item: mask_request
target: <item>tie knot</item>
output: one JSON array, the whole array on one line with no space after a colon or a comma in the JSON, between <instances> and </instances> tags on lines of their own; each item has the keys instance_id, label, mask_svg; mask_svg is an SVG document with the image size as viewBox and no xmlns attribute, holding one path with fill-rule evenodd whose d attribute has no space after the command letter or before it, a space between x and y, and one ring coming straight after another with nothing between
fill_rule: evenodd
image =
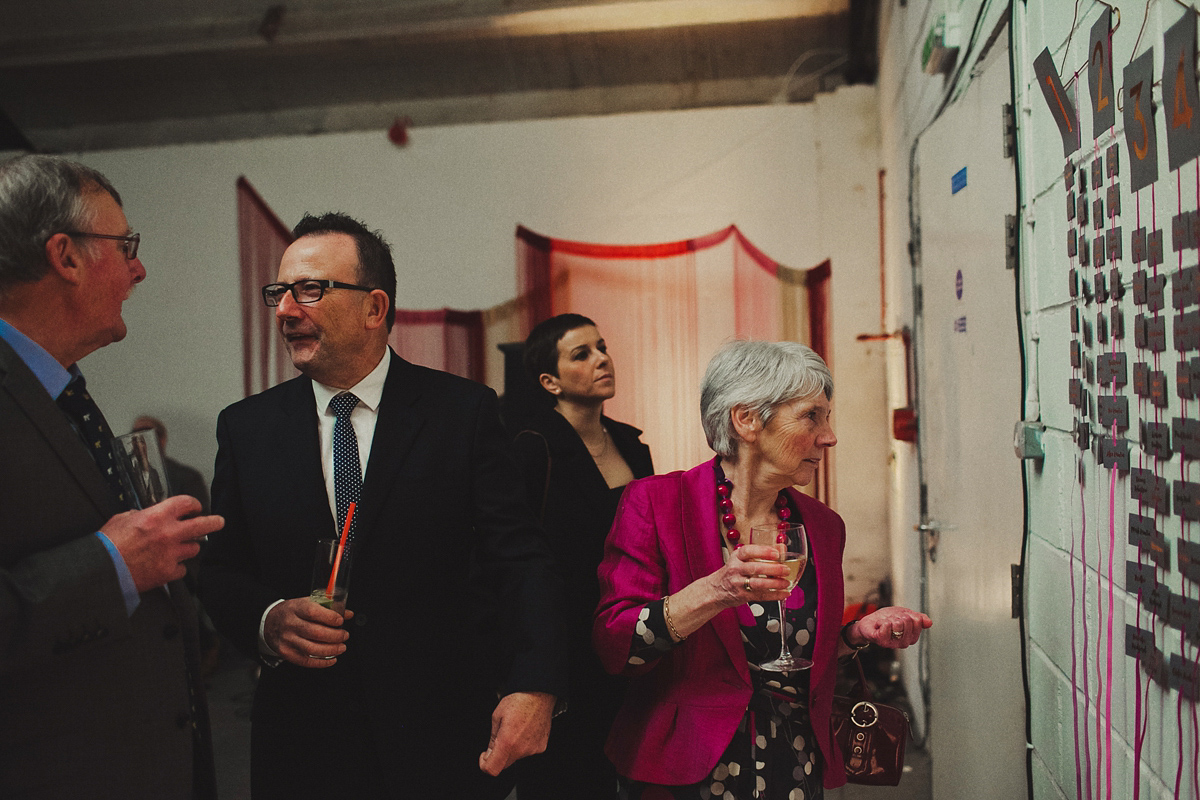
<instances>
[{"instance_id":1,"label":"tie knot","mask_svg":"<svg viewBox=\"0 0 1200 800\"><path fill-rule=\"evenodd\" d=\"M343 392L333 397L329 403L329 407L338 418L348 417L352 411L360 401L358 397L352 393L348 392Z\"/></svg>"},{"instance_id":2,"label":"tie knot","mask_svg":"<svg viewBox=\"0 0 1200 800\"><path fill-rule=\"evenodd\" d=\"M67 396L82 395L87 391L86 382L83 376L80 374L72 377L67 385L61 393Z\"/></svg>"}]
</instances>

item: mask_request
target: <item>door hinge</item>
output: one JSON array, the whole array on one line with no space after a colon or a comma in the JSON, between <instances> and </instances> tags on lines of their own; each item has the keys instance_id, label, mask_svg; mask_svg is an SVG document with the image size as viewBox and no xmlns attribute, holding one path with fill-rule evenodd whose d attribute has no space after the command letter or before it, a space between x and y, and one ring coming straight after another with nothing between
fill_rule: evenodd
<instances>
[{"instance_id":1,"label":"door hinge","mask_svg":"<svg viewBox=\"0 0 1200 800\"><path fill-rule=\"evenodd\" d=\"M1015 270L1017 265L1017 252L1018 222L1016 214L1006 214L1005 219L1006 263L1006 268L1010 270Z\"/></svg>"},{"instance_id":2,"label":"door hinge","mask_svg":"<svg viewBox=\"0 0 1200 800\"><path fill-rule=\"evenodd\" d=\"M1020 619L1023 606L1023 578L1020 564L1011 564L1011 590L1012 594L1011 605L1011 615L1013 619Z\"/></svg>"},{"instance_id":3,"label":"door hinge","mask_svg":"<svg viewBox=\"0 0 1200 800\"><path fill-rule=\"evenodd\" d=\"M1015 149L1016 145L1015 140L1015 116L1014 109L1012 104L1002 104L1002 149L1004 158L1013 158L1015 154Z\"/></svg>"}]
</instances>

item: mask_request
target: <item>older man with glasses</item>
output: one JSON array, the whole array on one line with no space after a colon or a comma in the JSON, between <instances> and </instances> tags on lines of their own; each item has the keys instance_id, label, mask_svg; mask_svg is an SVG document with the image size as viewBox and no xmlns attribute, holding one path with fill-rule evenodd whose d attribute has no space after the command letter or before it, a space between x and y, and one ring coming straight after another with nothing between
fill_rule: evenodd
<instances>
[{"instance_id":1,"label":"older man with glasses","mask_svg":"<svg viewBox=\"0 0 1200 800\"><path fill-rule=\"evenodd\" d=\"M78 362L96 349L126 337L121 305L147 273L137 256L139 235L131 232L117 192L102 174L81 164L50 156L25 156L0 164L0 723L0 797L45 798L77 797L149 800L215 798L215 783L204 688L199 676L196 613L183 582L185 560L198 553L197 539L220 528L220 517L200 516L197 500L179 496L144 510L135 510L115 474L109 429L85 385Z\"/></svg>"}]
</instances>

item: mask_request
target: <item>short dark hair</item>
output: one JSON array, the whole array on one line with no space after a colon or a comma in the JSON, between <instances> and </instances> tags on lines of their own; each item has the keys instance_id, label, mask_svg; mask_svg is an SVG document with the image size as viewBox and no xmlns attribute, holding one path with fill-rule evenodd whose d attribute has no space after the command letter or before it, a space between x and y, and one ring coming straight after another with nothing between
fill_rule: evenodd
<instances>
[{"instance_id":1,"label":"short dark hair","mask_svg":"<svg viewBox=\"0 0 1200 800\"><path fill-rule=\"evenodd\" d=\"M86 194L104 190L121 206L120 195L104 175L92 168L62 157L35 154L19 156L0 164L0 294L20 283L34 282L42 278L49 268L44 247L48 239L56 234L91 227L93 211L85 201Z\"/></svg>"},{"instance_id":2,"label":"short dark hair","mask_svg":"<svg viewBox=\"0 0 1200 800\"><path fill-rule=\"evenodd\" d=\"M595 326L595 322L587 317L573 313L565 313L546 319L534 327L525 341L523 357L524 366L532 378L540 385L540 375L546 373L558 377L558 343L567 332L586 326Z\"/></svg>"},{"instance_id":3,"label":"short dark hair","mask_svg":"<svg viewBox=\"0 0 1200 800\"><path fill-rule=\"evenodd\" d=\"M351 236L356 244L358 259L358 280L364 285L385 290L389 303L386 319L388 330L392 329L396 311L396 273L389 245L380 231L372 231L361 222L343 213L337 212L329 212L316 216L306 214L293 229L293 234L296 239L306 236L339 233Z\"/></svg>"}]
</instances>

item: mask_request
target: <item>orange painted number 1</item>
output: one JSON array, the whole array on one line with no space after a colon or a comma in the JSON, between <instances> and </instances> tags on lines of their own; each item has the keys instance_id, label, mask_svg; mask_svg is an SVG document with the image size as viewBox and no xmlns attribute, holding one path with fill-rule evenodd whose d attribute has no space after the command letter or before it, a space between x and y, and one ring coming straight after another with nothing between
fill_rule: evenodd
<instances>
[{"instance_id":1,"label":"orange painted number 1","mask_svg":"<svg viewBox=\"0 0 1200 800\"><path fill-rule=\"evenodd\" d=\"M1051 89L1059 106L1062 118L1066 124L1069 132L1073 132L1073 127L1071 121L1066 113L1064 105L1052 77L1048 75L1045 79L1046 82Z\"/></svg>"}]
</instances>

